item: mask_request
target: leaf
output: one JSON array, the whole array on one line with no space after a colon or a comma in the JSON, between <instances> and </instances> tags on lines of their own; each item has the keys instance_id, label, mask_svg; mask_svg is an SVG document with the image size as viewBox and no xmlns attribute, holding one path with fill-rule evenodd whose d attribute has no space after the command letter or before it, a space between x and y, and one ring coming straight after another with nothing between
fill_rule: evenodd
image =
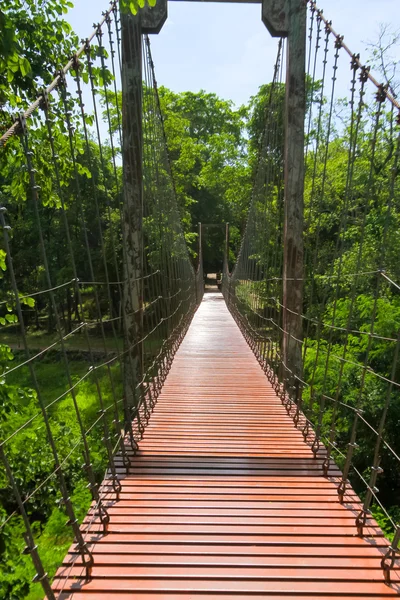
<instances>
[{"instance_id":1,"label":"leaf","mask_svg":"<svg viewBox=\"0 0 400 600\"><path fill-rule=\"evenodd\" d=\"M91 126L93 125L94 121L94 116L92 115L86 114L85 116L85 120L88 125Z\"/></svg>"},{"instance_id":2,"label":"leaf","mask_svg":"<svg viewBox=\"0 0 400 600\"><path fill-rule=\"evenodd\" d=\"M0 268L2 271L6 271L7 267L6 262L6 253L4 250L0 249Z\"/></svg>"},{"instance_id":3,"label":"leaf","mask_svg":"<svg viewBox=\"0 0 400 600\"><path fill-rule=\"evenodd\" d=\"M30 297L26 297L22 299L21 298L21 303L26 305L31 308L33 308L35 305L35 299Z\"/></svg>"},{"instance_id":4,"label":"leaf","mask_svg":"<svg viewBox=\"0 0 400 600\"><path fill-rule=\"evenodd\" d=\"M78 172L80 175L84 175L89 179L93 178L92 177L92 175L89 169L79 163L77 163L77 168Z\"/></svg>"},{"instance_id":5,"label":"leaf","mask_svg":"<svg viewBox=\"0 0 400 600\"><path fill-rule=\"evenodd\" d=\"M30 73L31 69L31 67L29 61L25 58L24 58L20 60L19 65L20 70L23 77Z\"/></svg>"},{"instance_id":6,"label":"leaf","mask_svg":"<svg viewBox=\"0 0 400 600\"><path fill-rule=\"evenodd\" d=\"M7 314L5 317L6 321L11 324L11 323L15 323L19 321L18 320L15 314Z\"/></svg>"},{"instance_id":7,"label":"leaf","mask_svg":"<svg viewBox=\"0 0 400 600\"><path fill-rule=\"evenodd\" d=\"M131 1L129 4L129 8L132 14L135 15L137 14L138 10L138 8L136 2Z\"/></svg>"},{"instance_id":8,"label":"leaf","mask_svg":"<svg viewBox=\"0 0 400 600\"><path fill-rule=\"evenodd\" d=\"M64 33L68 34L71 33L72 29L71 25L69 23L65 22L62 23L62 28L64 32Z\"/></svg>"}]
</instances>

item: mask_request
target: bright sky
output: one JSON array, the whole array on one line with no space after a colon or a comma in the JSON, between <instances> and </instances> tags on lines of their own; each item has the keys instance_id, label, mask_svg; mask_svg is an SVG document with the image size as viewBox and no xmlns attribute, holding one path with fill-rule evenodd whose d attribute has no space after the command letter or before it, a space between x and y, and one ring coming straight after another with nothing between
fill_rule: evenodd
<instances>
[{"instance_id":1,"label":"bright sky","mask_svg":"<svg viewBox=\"0 0 400 600\"><path fill-rule=\"evenodd\" d=\"M247 102L250 96L256 93L260 85L271 80L276 52L276 40L272 39L261 20L261 5L169 1L169 18L158 36L151 36L152 49L158 83L177 91L197 91L201 89L216 93L224 99L231 99L238 105ZM324 11L324 15L331 20L336 31L345 36L345 41L353 52L361 54L361 59L366 63L367 55L366 49L367 42L377 40L380 23L390 24L394 30L400 30L400 13L397 0L319 0L318 4ZM107 8L107 0L75 0L75 7L67 17L76 33L81 37L88 37L93 21L98 21L102 11ZM397 47L397 59L400 59L400 47Z\"/></svg>"}]
</instances>

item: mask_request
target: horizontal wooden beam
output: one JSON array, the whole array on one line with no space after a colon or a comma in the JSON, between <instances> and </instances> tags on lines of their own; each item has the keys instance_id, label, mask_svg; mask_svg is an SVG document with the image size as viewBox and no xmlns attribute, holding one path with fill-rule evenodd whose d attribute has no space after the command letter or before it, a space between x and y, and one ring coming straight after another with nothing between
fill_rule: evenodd
<instances>
[{"instance_id":1,"label":"horizontal wooden beam","mask_svg":"<svg viewBox=\"0 0 400 600\"><path fill-rule=\"evenodd\" d=\"M211 3L214 2L224 3L247 4L261 4L263 0L170 0L168 1L189 2Z\"/></svg>"}]
</instances>

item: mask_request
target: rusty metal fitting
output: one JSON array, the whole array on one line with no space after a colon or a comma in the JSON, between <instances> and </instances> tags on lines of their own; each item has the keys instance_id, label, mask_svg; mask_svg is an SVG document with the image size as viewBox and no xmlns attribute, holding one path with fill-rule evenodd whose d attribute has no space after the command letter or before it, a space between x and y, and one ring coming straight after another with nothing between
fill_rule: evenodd
<instances>
[{"instance_id":1,"label":"rusty metal fitting","mask_svg":"<svg viewBox=\"0 0 400 600\"><path fill-rule=\"evenodd\" d=\"M72 67L75 72L78 73L81 65L78 55L75 53L71 58L72 63Z\"/></svg>"},{"instance_id":2,"label":"rusty metal fitting","mask_svg":"<svg viewBox=\"0 0 400 600\"><path fill-rule=\"evenodd\" d=\"M25 555L31 554L32 552L37 551L38 547L37 545L32 546L30 543L27 543L27 544L22 551L22 554Z\"/></svg>"},{"instance_id":3,"label":"rusty metal fitting","mask_svg":"<svg viewBox=\"0 0 400 600\"><path fill-rule=\"evenodd\" d=\"M314 455L314 457L316 456L320 448L320 442L319 437L316 436L312 444L311 449Z\"/></svg>"},{"instance_id":4,"label":"rusty metal fitting","mask_svg":"<svg viewBox=\"0 0 400 600\"><path fill-rule=\"evenodd\" d=\"M82 564L86 570L86 580L89 580L91 578L92 570L94 563L94 558L92 554L89 550L85 542L79 542L76 547L77 551L80 553L82 560Z\"/></svg>"},{"instance_id":5,"label":"rusty metal fitting","mask_svg":"<svg viewBox=\"0 0 400 600\"><path fill-rule=\"evenodd\" d=\"M370 69L370 67L368 66L362 66L361 68L361 72L359 78L360 82L362 83L366 83L369 77Z\"/></svg>"},{"instance_id":6,"label":"rusty metal fitting","mask_svg":"<svg viewBox=\"0 0 400 600\"><path fill-rule=\"evenodd\" d=\"M44 88L40 91L38 96L40 100L39 108L45 111L48 111L50 107L49 96L46 89Z\"/></svg>"},{"instance_id":7,"label":"rusty metal fitting","mask_svg":"<svg viewBox=\"0 0 400 600\"><path fill-rule=\"evenodd\" d=\"M108 512L102 504L99 504L97 508L97 513L100 519L100 521L103 527L103 532L105 535L108 531L108 526L110 521L110 517Z\"/></svg>"},{"instance_id":8,"label":"rusty metal fitting","mask_svg":"<svg viewBox=\"0 0 400 600\"><path fill-rule=\"evenodd\" d=\"M342 480L339 485L337 489L337 492L339 496L340 503L343 503L343 499L347 488L347 481Z\"/></svg>"},{"instance_id":9,"label":"rusty metal fitting","mask_svg":"<svg viewBox=\"0 0 400 600\"><path fill-rule=\"evenodd\" d=\"M96 29L96 36L99 42L100 45L101 43L101 39L103 35L103 33L102 28L100 23L96 24L94 24L94 28Z\"/></svg>"},{"instance_id":10,"label":"rusty metal fitting","mask_svg":"<svg viewBox=\"0 0 400 600\"><path fill-rule=\"evenodd\" d=\"M343 44L343 42L344 36L337 35L335 41L335 48L338 49L342 48Z\"/></svg>"},{"instance_id":11,"label":"rusty metal fitting","mask_svg":"<svg viewBox=\"0 0 400 600\"><path fill-rule=\"evenodd\" d=\"M392 545L390 545L386 553L381 561L381 567L384 573L385 583L389 585L391 582L391 571L395 565L396 555L400 554L399 548Z\"/></svg>"},{"instance_id":12,"label":"rusty metal fitting","mask_svg":"<svg viewBox=\"0 0 400 600\"><path fill-rule=\"evenodd\" d=\"M90 42L88 38L81 40L83 45L84 45L84 51L89 60L91 57L91 47Z\"/></svg>"},{"instance_id":13,"label":"rusty metal fitting","mask_svg":"<svg viewBox=\"0 0 400 600\"><path fill-rule=\"evenodd\" d=\"M357 530L358 535L363 538L363 531L366 524L367 517L368 513L369 512L363 509L359 512L359 513L356 518L355 523Z\"/></svg>"},{"instance_id":14,"label":"rusty metal fitting","mask_svg":"<svg viewBox=\"0 0 400 600\"><path fill-rule=\"evenodd\" d=\"M58 78L57 87L61 89L66 89L67 87L67 82L65 73L63 69L61 69L56 74Z\"/></svg>"},{"instance_id":15,"label":"rusty metal fitting","mask_svg":"<svg viewBox=\"0 0 400 600\"><path fill-rule=\"evenodd\" d=\"M353 54L350 64L351 66L351 70L357 71L360 67L359 61L360 57L360 54Z\"/></svg>"},{"instance_id":16,"label":"rusty metal fitting","mask_svg":"<svg viewBox=\"0 0 400 600\"><path fill-rule=\"evenodd\" d=\"M35 583L39 583L43 581L48 578L48 574L49 573L45 572L41 575L37 574L36 573L32 580Z\"/></svg>"},{"instance_id":17,"label":"rusty metal fitting","mask_svg":"<svg viewBox=\"0 0 400 600\"><path fill-rule=\"evenodd\" d=\"M387 98L387 96L388 84L380 84L376 93L376 100L379 104L380 103L384 102Z\"/></svg>"}]
</instances>

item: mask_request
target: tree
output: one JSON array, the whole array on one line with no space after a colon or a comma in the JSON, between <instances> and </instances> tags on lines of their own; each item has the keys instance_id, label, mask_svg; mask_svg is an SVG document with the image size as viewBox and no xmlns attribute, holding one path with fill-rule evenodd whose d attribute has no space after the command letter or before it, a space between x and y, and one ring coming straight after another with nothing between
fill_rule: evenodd
<instances>
[{"instance_id":1,"label":"tree","mask_svg":"<svg viewBox=\"0 0 400 600\"><path fill-rule=\"evenodd\" d=\"M54 77L57 69L61 69L78 46L78 38L73 33L69 24L63 17L73 5L69 0L3 0L0 7L0 134L12 124L14 112L23 110L35 98L41 85L48 85Z\"/></svg>"},{"instance_id":2,"label":"tree","mask_svg":"<svg viewBox=\"0 0 400 600\"><path fill-rule=\"evenodd\" d=\"M188 241L195 242L195 236L189 233L197 231L197 222L219 224L223 225L227 221L231 223L234 241L238 239L237 232L242 231L244 224L244 218L249 201L250 181L250 173L247 163L247 150L245 134L245 120L247 112L244 106L236 110L231 102L222 100L213 94L202 91L198 93L186 92L177 94L161 86L160 91L161 106L164 116L165 127L176 190ZM205 270L218 270L222 264L224 232L223 228L207 234L203 242Z\"/></svg>"}]
</instances>

